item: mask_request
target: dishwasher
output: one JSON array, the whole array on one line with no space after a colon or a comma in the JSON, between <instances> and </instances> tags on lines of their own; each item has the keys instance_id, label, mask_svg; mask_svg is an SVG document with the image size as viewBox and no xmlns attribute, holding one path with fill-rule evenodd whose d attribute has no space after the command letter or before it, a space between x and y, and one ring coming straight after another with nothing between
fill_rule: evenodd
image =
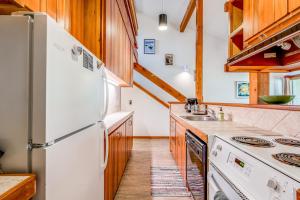
<instances>
[{"instance_id":1,"label":"dishwasher","mask_svg":"<svg viewBox=\"0 0 300 200\"><path fill-rule=\"evenodd\" d=\"M207 147L206 143L201 140L201 139L191 132L190 131L186 131L186 150L187 156L186 154L187 184L188 188L193 196L194 200L206 200L207 196Z\"/></svg>"}]
</instances>

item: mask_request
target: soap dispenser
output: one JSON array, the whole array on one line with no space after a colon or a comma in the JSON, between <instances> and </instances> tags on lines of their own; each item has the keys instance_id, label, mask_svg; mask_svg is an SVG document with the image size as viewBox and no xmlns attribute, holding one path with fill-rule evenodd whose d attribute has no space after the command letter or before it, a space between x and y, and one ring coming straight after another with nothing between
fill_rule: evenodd
<instances>
[{"instance_id":1,"label":"soap dispenser","mask_svg":"<svg viewBox=\"0 0 300 200\"><path fill-rule=\"evenodd\" d=\"M225 115L222 107L221 106L218 114L218 120L220 121L224 121L225 119L224 115Z\"/></svg>"}]
</instances>

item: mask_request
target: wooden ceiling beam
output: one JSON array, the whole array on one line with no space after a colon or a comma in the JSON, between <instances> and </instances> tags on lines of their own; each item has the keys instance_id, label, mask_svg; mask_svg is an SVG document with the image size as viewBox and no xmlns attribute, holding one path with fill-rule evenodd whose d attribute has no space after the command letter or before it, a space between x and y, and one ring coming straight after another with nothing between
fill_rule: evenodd
<instances>
[{"instance_id":1,"label":"wooden ceiling beam","mask_svg":"<svg viewBox=\"0 0 300 200\"><path fill-rule=\"evenodd\" d=\"M184 32L189 21L192 15L194 10L195 10L196 6L196 0L190 0L190 1L184 16L180 25L180 32Z\"/></svg>"}]
</instances>

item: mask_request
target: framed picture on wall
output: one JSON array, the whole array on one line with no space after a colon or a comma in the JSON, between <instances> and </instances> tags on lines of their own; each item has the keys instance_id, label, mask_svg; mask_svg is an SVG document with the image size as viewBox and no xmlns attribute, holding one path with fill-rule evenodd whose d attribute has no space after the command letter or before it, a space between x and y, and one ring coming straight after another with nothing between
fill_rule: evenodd
<instances>
[{"instance_id":1,"label":"framed picture on wall","mask_svg":"<svg viewBox=\"0 0 300 200\"><path fill-rule=\"evenodd\" d=\"M144 54L155 54L155 39L144 39Z\"/></svg>"},{"instance_id":2,"label":"framed picture on wall","mask_svg":"<svg viewBox=\"0 0 300 200\"><path fill-rule=\"evenodd\" d=\"M165 54L165 65L173 65L173 54Z\"/></svg>"},{"instance_id":3,"label":"framed picture on wall","mask_svg":"<svg viewBox=\"0 0 300 200\"><path fill-rule=\"evenodd\" d=\"M249 98L250 92L250 86L249 82L245 81L236 81L235 84L236 94L236 98Z\"/></svg>"}]
</instances>

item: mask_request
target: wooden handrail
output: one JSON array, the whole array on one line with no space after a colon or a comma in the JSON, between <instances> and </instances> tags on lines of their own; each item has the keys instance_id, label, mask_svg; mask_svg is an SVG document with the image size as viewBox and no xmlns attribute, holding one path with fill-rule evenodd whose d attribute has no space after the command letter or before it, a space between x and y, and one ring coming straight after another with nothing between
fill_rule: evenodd
<instances>
[{"instance_id":1,"label":"wooden handrail","mask_svg":"<svg viewBox=\"0 0 300 200\"><path fill-rule=\"evenodd\" d=\"M169 108L169 104L165 102L153 94L148 90L142 86L138 83L134 81L133 84L147 94L155 100L167 108Z\"/></svg>"},{"instance_id":2,"label":"wooden handrail","mask_svg":"<svg viewBox=\"0 0 300 200\"><path fill-rule=\"evenodd\" d=\"M181 102L185 102L186 98L186 97L174 88L164 81L150 71L139 64L137 63L134 64L134 69L146 78L152 82L166 92L172 96L176 99Z\"/></svg>"}]
</instances>

